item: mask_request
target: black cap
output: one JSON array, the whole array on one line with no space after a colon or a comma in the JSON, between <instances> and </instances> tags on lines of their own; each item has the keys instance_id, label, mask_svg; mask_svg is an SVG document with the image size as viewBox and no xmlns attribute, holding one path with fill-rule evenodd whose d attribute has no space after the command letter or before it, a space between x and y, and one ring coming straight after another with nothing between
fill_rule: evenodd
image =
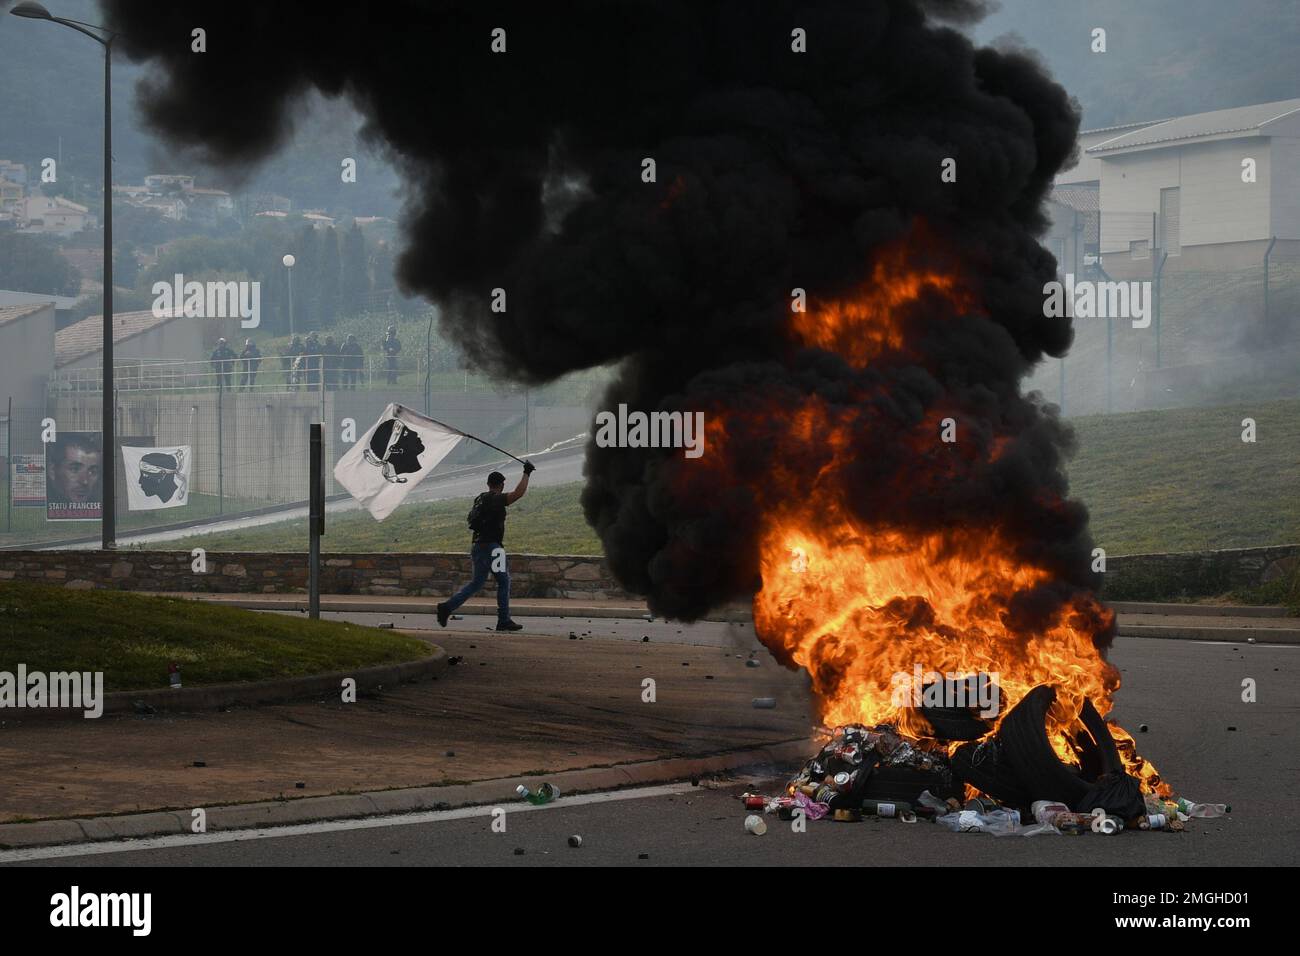
<instances>
[{"instance_id":1,"label":"black cap","mask_svg":"<svg viewBox=\"0 0 1300 956\"><path fill-rule=\"evenodd\" d=\"M489 474L487 480L488 486L500 484L503 485L505 482L505 477L501 472L494 471Z\"/></svg>"}]
</instances>

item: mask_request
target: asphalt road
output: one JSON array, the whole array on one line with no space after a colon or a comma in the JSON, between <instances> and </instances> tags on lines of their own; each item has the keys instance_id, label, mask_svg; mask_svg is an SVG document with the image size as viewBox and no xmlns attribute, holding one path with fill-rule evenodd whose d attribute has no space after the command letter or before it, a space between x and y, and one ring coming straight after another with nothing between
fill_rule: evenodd
<instances>
[{"instance_id":1,"label":"asphalt road","mask_svg":"<svg viewBox=\"0 0 1300 956\"><path fill-rule=\"evenodd\" d=\"M1292 865L1300 853L1300 690L1296 683L1300 647L1120 639L1112 653L1125 681L1114 713L1177 791L1198 801L1230 803L1234 812L1222 819L1193 821L1185 833L1127 833L1116 836L1011 838L951 833L931 824L876 820L853 824L812 821L801 834L771 817L764 837L743 832L744 811L734 796L754 782L774 792L787 768L761 768L716 790L687 785L645 793L563 798L554 806L535 811L520 804L505 808L506 833L493 832L491 807L378 820L313 825L308 832L259 831L256 838L203 844L184 837L148 850L128 843L125 850L35 860L0 853L0 861L14 865L133 866L311 865L318 866L691 864L806 865L1137 865L1146 867ZM1256 703L1243 702L1242 681L1255 680ZM566 845L570 834L582 835L581 848Z\"/></svg>"}]
</instances>

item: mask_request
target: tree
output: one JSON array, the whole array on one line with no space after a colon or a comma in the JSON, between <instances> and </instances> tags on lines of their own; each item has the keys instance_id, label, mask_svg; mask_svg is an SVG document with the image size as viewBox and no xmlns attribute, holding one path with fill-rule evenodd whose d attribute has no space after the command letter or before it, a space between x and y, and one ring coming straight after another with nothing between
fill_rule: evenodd
<instances>
[{"instance_id":1,"label":"tree","mask_svg":"<svg viewBox=\"0 0 1300 956\"><path fill-rule=\"evenodd\" d=\"M339 314L340 298L340 274L341 268L338 238L335 228L331 226L321 231L319 238L320 269L319 276L319 310L322 326L332 326Z\"/></svg>"},{"instance_id":2,"label":"tree","mask_svg":"<svg viewBox=\"0 0 1300 956\"><path fill-rule=\"evenodd\" d=\"M80 292L81 275L59 252L57 244L46 237L0 232L0 288L52 295L75 296Z\"/></svg>"},{"instance_id":3,"label":"tree","mask_svg":"<svg viewBox=\"0 0 1300 956\"><path fill-rule=\"evenodd\" d=\"M343 313L348 316L354 316L362 312L371 288L364 234L358 224L354 222L352 226L346 233L342 244L341 297Z\"/></svg>"},{"instance_id":4,"label":"tree","mask_svg":"<svg viewBox=\"0 0 1300 956\"><path fill-rule=\"evenodd\" d=\"M139 277L139 265L136 255L136 248L133 242L126 242L115 245L113 261L113 281L115 287L134 288Z\"/></svg>"},{"instance_id":5,"label":"tree","mask_svg":"<svg viewBox=\"0 0 1300 956\"><path fill-rule=\"evenodd\" d=\"M297 260L292 272L294 311L297 329L303 333L319 328L321 324L319 306L319 278L320 266L317 236L313 227L308 223L300 228L295 238L293 253Z\"/></svg>"}]
</instances>

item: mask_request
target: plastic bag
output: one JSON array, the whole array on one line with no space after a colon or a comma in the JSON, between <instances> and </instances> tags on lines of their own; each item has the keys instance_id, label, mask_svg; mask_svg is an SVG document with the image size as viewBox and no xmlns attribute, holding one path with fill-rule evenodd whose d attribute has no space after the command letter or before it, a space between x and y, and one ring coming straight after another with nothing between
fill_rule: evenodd
<instances>
[{"instance_id":1,"label":"plastic bag","mask_svg":"<svg viewBox=\"0 0 1300 956\"><path fill-rule=\"evenodd\" d=\"M937 817L935 822L955 832L982 832L1009 835L1015 834L1020 828L1020 816L1017 810L999 809L986 813L981 813L971 810L964 810Z\"/></svg>"}]
</instances>

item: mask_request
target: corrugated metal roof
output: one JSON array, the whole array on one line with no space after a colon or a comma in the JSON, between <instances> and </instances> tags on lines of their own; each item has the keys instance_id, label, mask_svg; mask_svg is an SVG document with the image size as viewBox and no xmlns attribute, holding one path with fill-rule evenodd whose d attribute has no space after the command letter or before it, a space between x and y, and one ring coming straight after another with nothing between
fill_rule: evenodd
<instances>
[{"instance_id":1,"label":"corrugated metal roof","mask_svg":"<svg viewBox=\"0 0 1300 956\"><path fill-rule=\"evenodd\" d=\"M1098 154L1139 147L1150 146L1234 133L1245 133L1258 131L1275 121L1300 111L1300 98L1203 113L1169 119L1104 141L1087 149L1088 154Z\"/></svg>"}]
</instances>

